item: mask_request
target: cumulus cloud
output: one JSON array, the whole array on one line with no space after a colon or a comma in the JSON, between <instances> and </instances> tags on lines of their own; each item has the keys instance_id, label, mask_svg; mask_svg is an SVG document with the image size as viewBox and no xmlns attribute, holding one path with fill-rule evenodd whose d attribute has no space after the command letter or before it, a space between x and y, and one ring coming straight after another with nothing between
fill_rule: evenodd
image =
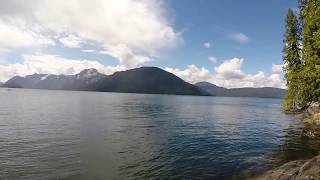
<instances>
[{"instance_id":1,"label":"cumulus cloud","mask_svg":"<svg viewBox=\"0 0 320 180\"><path fill-rule=\"evenodd\" d=\"M272 87L285 88L285 84L280 74L274 73L267 77L263 71L259 71L255 74L248 74L243 72L241 68L244 60L239 58L234 58L229 60L225 60L224 62L219 65L215 66L213 73L204 67L200 68L194 65L190 65L185 69L180 69L166 68L166 70L170 72L191 83L194 83L203 81L207 81L222 87L230 88L253 87Z\"/></svg>"},{"instance_id":2,"label":"cumulus cloud","mask_svg":"<svg viewBox=\"0 0 320 180\"><path fill-rule=\"evenodd\" d=\"M37 42L44 44L50 42L46 37L57 37L59 41L67 47L73 48L79 47L81 43L91 42L108 52L114 57L118 58L121 65L136 64L135 62L127 62L137 60L141 61L142 54L148 58L155 56L163 49L175 47L182 41L180 33L175 31L166 17L162 1L156 0L97 0L93 1L89 0L67 0L31 0L27 1L21 0L12 0L8 1L0 1L0 32L0 40L1 44L8 44L11 48L18 44L27 46L31 43ZM124 56L113 53L112 52L120 46L125 46L130 55ZM119 57L123 58L127 57L130 59L120 59ZM133 56L140 58L131 58Z\"/></svg>"},{"instance_id":3,"label":"cumulus cloud","mask_svg":"<svg viewBox=\"0 0 320 180\"><path fill-rule=\"evenodd\" d=\"M211 43L210 42L206 42L202 45L206 48L210 48L211 47Z\"/></svg>"},{"instance_id":4,"label":"cumulus cloud","mask_svg":"<svg viewBox=\"0 0 320 180\"><path fill-rule=\"evenodd\" d=\"M0 19L0 48L6 51L11 48L15 48L34 47L47 46L51 45L55 45L55 42L51 39L35 32L31 29L27 30L20 27L16 25L9 24Z\"/></svg>"},{"instance_id":5,"label":"cumulus cloud","mask_svg":"<svg viewBox=\"0 0 320 180\"><path fill-rule=\"evenodd\" d=\"M215 66L215 71L216 71L219 78L232 79L241 79L244 77L244 73L241 71L241 67L243 62L243 59L236 58L232 58L234 59L224 61L223 63L216 67Z\"/></svg>"},{"instance_id":6,"label":"cumulus cloud","mask_svg":"<svg viewBox=\"0 0 320 180\"><path fill-rule=\"evenodd\" d=\"M283 68L283 65L281 64L272 64L272 72L275 73L281 73Z\"/></svg>"},{"instance_id":7,"label":"cumulus cloud","mask_svg":"<svg viewBox=\"0 0 320 180\"><path fill-rule=\"evenodd\" d=\"M114 46L107 48L108 50L98 52L101 54L106 54L111 56L119 60L121 64L128 68L132 68L145 63L152 60L147 56L141 55L133 53L132 50L125 45L121 44L123 45Z\"/></svg>"},{"instance_id":8,"label":"cumulus cloud","mask_svg":"<svg viewBox=\"0 0 320 180\"><path fill-rule=\"evenodd\" d=\"M210 79L210 75L209 71L205 68L204 67L200 68L199 68L194 65L189 65L187 68L187 69L182 70L178 68L165 68L166 71L170 72L187 81L191 83L195 83L201 81L206 81Z\"/></svg>"},{"instance_id":9,"label":"cumulus cloud","mask_svg":"<svg viewBox=\"0 0 320 180\"><path fill-rule=\"evenodd\" d=\"M239 43L245 43L249 41L249 38L246 34L238 32L237 33L233 33L229 34L229 37Z\"/></svg>"},{"instance_id":10,"label":"cumulus cloud","mask_svg":"<svg viewBox=\"0 0 320 180\"><path fill-rule=\"evenodd\" d=\"M272 87L282 87L284 88L285 86L283 80L280 75L281 74L271 74L268 78L269 82L268 80L268 85Z\"/></svg>"},{"instance_id":11,"label":"cumulus cloud","mask_svg":"<svg viewBox=\"0 0 320 180\"><path fill-rule=\"evenodd\" d=\"M39 53L35 54L23 55L23 59L21 63L5 64L0 64L0 81L4 82L5 81L14 76L24 76L36 73L51 74L57 74L55 75L63 74L67 75L74 74L78 73L84 69L93 68L97 69L100 72L106 74L111 74L117 71L125 70L125 67L120 65L116 66L106 66L96 61L83 59L70 59L64 58L60 56L52 54L42 54Z\"/></svg>"}]
</instances>

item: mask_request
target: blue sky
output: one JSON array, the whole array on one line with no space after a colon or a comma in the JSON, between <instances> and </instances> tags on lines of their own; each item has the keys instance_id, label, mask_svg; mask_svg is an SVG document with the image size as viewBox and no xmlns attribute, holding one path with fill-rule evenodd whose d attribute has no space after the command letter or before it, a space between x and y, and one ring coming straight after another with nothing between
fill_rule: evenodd
<instances>
[{"instance_id":1,"label":"blue sky","mask_svg":"<svg viewBox=\"0 0 320 180\"><path fill-rule=\"evenodd\" d=\"M285 87L281 71L284 21L288 8L296 9L296 2L291 0L270 0L266 1L244 0L240 1L230 0L141 0L99 0L67 1L33 0L27 1L13 0L0 2L0 81L5 81L11 77L17 75L23 76L35 73L68 74L74 74L86 68L95 68L106 74L141 66L157 66L175 74L188 82L208 81L226 87L260 87L264 86Z\"/></svg>"},{"instance_id":2,"label":"blue sky","mask_svg":"<svg viewBox=\"0 0 320 180\"><path fill-rule=\"evenodd\" d=\"M296 2L291 0L271 0L265 1L243 0L241 1L227 0L220 1L216 0L200 0L202 1L186 0L182 4L180 0L172 0L169 4L173 12L174 20L174 24L177 29L183 30L183 36L186 43L171 54L173 55L166 58L166 65L181 68L189 64L196 64L200 66L212 67L212 63L208 59L209 55L215 56L219 62L232 57L241 57L245 59L243 70L249 73L254 73L259 70L263 70L270 73L272 63L279 64L282 62L281 53L283 45L282 40L284 29L284 20L289 7L296 7ZM249 37L248 43L239 43L228 37L233 33L243 33ZM209 42L213 45L207 49L203 48L203 42Z\"/></svg>"}]
</instances>

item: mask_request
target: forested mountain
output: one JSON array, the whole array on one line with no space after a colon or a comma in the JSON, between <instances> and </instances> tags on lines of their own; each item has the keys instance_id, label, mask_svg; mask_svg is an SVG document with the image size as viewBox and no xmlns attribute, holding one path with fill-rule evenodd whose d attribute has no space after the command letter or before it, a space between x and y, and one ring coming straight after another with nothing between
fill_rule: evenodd
<instances>
[{"instance_id":1,"label":"forested mountain","mask_svg":"<svg viewBox=\"0 0 320 180\"><path fill-rule=\"evenodd\" d=\"M235 88L229 89L217 86L213 84L206 82L202 82L194 84L199 87L205 92L215 96L235 97L251 97L270 98L282 98L286 95L286 90L282 89L269 87L257 88Z\"/></svg>"}]
</instances>

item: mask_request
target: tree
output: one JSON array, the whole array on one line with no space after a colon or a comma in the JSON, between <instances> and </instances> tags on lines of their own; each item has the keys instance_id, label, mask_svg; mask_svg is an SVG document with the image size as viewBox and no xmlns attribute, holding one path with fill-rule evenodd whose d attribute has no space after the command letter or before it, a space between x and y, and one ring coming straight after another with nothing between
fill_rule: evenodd
<instances>
[{"instance_id":1,"label":"tree","mask_svg":"<svg viewBox=\"0 0 320 180\"><path fill-rule=\"evenodd\" d=\"M320 0L299 0L300 18L300 23L291 10L288 11L285 37L284 41L285 45L283 52L284 54L283 58L285 65L284 69L288 89L288 93L284 104L286 110L304 110L314 103L320 104ZM299 49L300 45L302 48L301 52Z\"/></svg>"},{"instance_id":2,"label":"tree","mask_svg":"<svg viewBox=\"0 0 320 180\"><path fill-rule=\"evenodd\" d=\"M285 65L284 68L286 82L287 84L288 92L286 97L284 106L286 111L294 111L300 108L302 103L300 99L297 95L302 93L300 86L301 84L300 79L301 71L303 68L303 64L301 60L301 47L300 49L301 40L299 22L293 11L289 8L286 20L286 31L284 37L283 60Z\"/></svg>"},{"instance_id":3,"label":"tree","mask_svg":"<svg viewBox=\"0 0 320 180\"><path fill-rule=\"evenodd\" d=\"M304 79L304 92L303 97L305 101L309 104L316 102L319 102L320 98L320 22L320 0L304 0L304 6L301 12L301 18L303 22L303 47L302 56L305 62L303 81Z\"/></svg>"}]
</instances>

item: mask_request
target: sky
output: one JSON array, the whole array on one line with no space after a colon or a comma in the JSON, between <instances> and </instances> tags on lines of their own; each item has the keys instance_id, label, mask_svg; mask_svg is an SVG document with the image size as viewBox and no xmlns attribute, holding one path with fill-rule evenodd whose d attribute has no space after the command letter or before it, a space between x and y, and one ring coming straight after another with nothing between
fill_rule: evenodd
<instances>
[{"instance_id":1,"label":"sky","mask_svg":"<svg viewBox=\"0 0 320 180\"><path fill-rule=\"evenodd\" d=\"M15 75L24 76L36 73L51 74L75 74L84 69L94 68L103 73L107 74L143 66L157 66L170 72L191 83L206 81L229 88L240 87L276 87L285 88L282 70L282 54L284 27L284 21L288 8L296 9L296 0L270 0L266 1L246 0L239 1L231 0L89 0L27 0L11 0L9 1L0 1L0 81L4 82Z\"/></svg>"}]
</instances>

